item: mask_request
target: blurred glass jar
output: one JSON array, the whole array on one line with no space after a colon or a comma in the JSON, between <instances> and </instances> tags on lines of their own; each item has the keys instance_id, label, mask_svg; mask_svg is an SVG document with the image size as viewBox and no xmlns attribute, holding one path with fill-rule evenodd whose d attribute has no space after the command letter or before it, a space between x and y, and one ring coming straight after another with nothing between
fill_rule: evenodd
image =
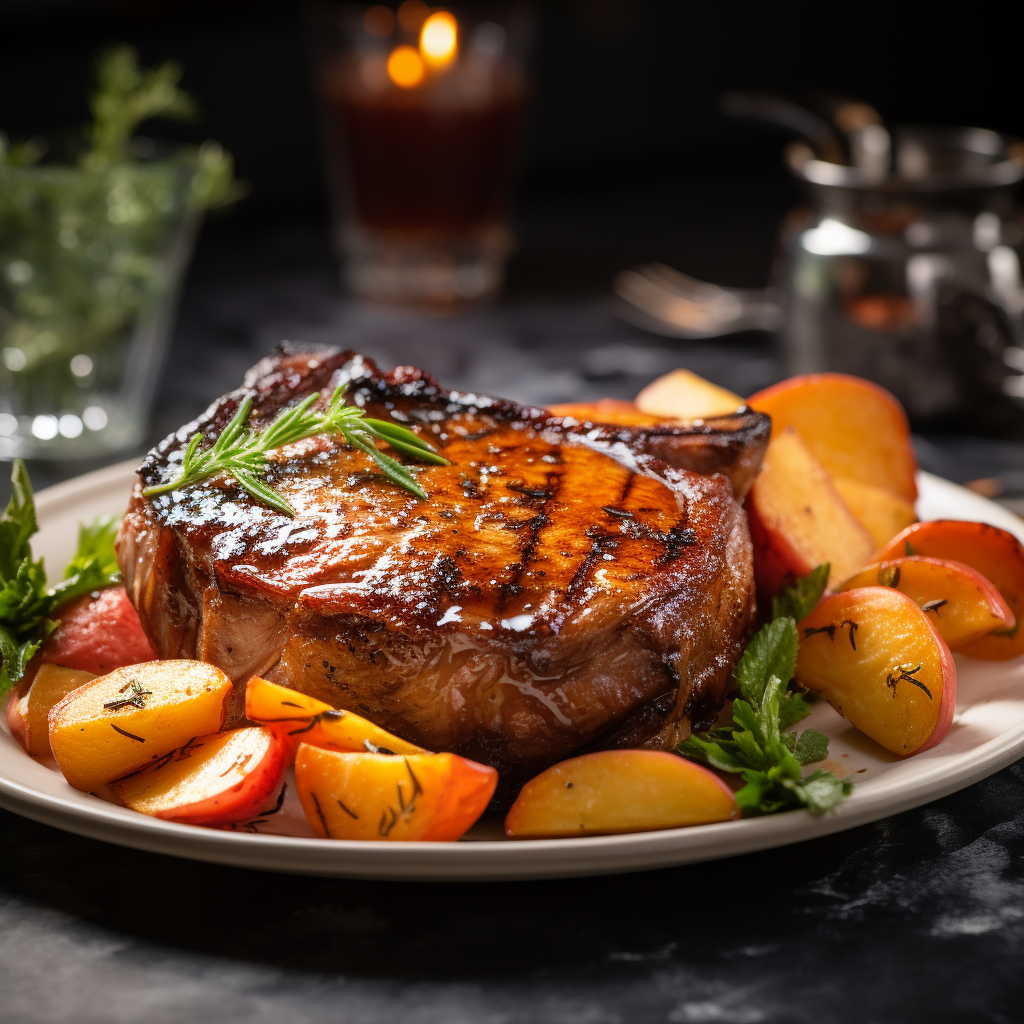
<instances>
[{"instance_id":1,"label":"blurred glass jar","mask_svg":"<svg viewBox=\"0 0 1024 1024\"><path fill-rule=\"evenodd\" d=\"M315 33L320 55L319 83L334 214L334 241L343 266L343 283L353 295L372 301L447 312L488 301L502 285L505 261L514 246L507 219L514 157L527 83L521 58L528 27L515 9L495 20L459 10L456 14L408 0L395 11L385 5L319 8Z\"/></svg>"},{"instance_id":2,"label":"blurred glass jar","mask_svg":"<svg viewBox=\"0 0 1024 1024\"><path fill-rule=\"evenodd\" d=\"M181 284L208 198L224 186L225 154L214 142L194 151L158 154L152 140L134 139L131 145L135 159L98 170L54 164L15 166L0 161L0 456L57 459L87 458L130 449L144 440L149 408L172 326Z\"/></svg>"},{"instance_id":3,"label":"blurred glass jar","mask_svg":"<svg viewBox=\"0 0 1024 1024\"><path fill-rule=\"evenodd\" d=\"M787 373L834 371L865 376L894 392L917 424L998 427L1018 418L1024 403L1024 351L1021 331L1024 297L1018 246L1024 236L1014 205L1014 190L1024 175L1024 142L978 128L895 128L890 172L887 134L880 128L876 171L824 162L798 142L787 150L787 163L809 190L815 210L794 212L784 226L779 276L787 295L787 314L782 336Z\"/></svg>"}]
</instances>

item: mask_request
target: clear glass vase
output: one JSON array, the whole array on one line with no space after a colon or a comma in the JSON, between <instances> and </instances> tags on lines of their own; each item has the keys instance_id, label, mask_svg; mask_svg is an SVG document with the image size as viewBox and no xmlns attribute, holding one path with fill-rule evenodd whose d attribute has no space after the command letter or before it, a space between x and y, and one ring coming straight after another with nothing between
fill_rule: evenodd
<instances>
[{"instance_id":1,"label":"clear glass vase","mask_svg":"<svg viewBox=\"0 0 1024 1024\"><path fill-rule=\"evenodd\" d=\"M18 168L0 164L0 458L73 459L106 455L137 446L145 436L149 407L173 324L181 284L201 219L194 192L195 168L185 161L172 158L119 163L102 172L52 164Z\"/></svg>"}]
</instances>

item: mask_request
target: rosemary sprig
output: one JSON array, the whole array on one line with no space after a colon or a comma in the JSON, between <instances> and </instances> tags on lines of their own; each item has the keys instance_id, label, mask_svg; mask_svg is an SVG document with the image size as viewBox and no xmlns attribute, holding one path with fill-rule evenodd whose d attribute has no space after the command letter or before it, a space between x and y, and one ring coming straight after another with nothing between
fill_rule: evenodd
<instances>
[{"instance_id":1,"label":"rosemary sprig","mask_svg":"<svg viewBox=\"0 0 1024 1024\"><path fill-rule=\"evenodd\" d=\"M367 417L361 409L343 404L345 385L340 385L334 392L326 411L311 410L321 393L314 392L297 405L284 410L261 432L247 427L252 405L251 397L245 398L232 418L209 448L199 449L205 437L200 431L192 436L184 452L179 474L167 482L145 488L143 494L148 497L184 488L215 475L225 473L234 477L243 488L259 501L290 517L296 513L289 503L263 480L267 465L266 453L315 435L328 434L343 438L346 443L366 453L388 478L424 501L428 496L407 467L377 448L375 440L383 440L395 449L422 461L440 465L450 464L431 445L401 425Z\"/></svg>"}]
</instances>

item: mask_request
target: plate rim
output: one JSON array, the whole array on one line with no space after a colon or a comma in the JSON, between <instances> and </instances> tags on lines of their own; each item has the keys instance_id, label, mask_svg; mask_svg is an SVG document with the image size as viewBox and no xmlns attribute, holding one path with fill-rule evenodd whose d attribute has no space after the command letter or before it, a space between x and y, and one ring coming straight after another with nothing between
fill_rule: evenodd
<instances>
[{"instance_id":1,"label":"plate rim","mask_svg":"<svg viewBox=\"0 0 1024 1024\"><path fill-rule=\"evenodd\" d=\"M142 815L98 800L80 804L43 791L0 771L0 806L30 819L84 836L142 850L232 866L289 873L354 878L467 881L570 877L655 869L729 857L792 844L850 829L932 802L991 775L1024 755L1024 720L1014 728L992 737L971 751L969 763L951 766L939 761L908 780L879 778L832 813L816 818L799 809L775 815L714 824L617 835L531 840L480 840L440 843L334 840L247 833L184 825ZM42 523L49 513L99 490L122 485L134 474L140 459L132 459L85 474L40 491L36 496L37 513ZM1024 540L1024 522L1000 506L940 477L920 472L919 478L936 496L947 490L985 511ZM27 758L26 765L50 772L44 765ZM7 743L12 743L4 721L2 728Z\"/></svg>"}]
</instances>

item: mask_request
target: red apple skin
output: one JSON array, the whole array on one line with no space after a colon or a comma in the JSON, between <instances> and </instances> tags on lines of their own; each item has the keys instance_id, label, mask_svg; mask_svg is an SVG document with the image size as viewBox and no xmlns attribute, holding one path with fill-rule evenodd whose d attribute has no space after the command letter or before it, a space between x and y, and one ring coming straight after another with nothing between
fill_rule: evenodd
<instances>
[{"instance_id":1,"label":"red apple skin","mask_svg":"<svg viewBox=\"0 0 1024 1024\"><path fill-rule=\"evenodd\" d=\"M1015 628L1015 617L1011 608L995 586L978 571L961 562L915 555L870 565L836 589L846 590L879 585L890 586L910 596L924 608L928 600L947 599L953 609L953 622L946 618L947 610L943 607L941 617L932 621L952 650L960 650L967 644L992 632L1009 632ZM966 609L973 616L986 615L988 623L975 621L970 631L963 621L956 622L957 613ZM883 583L882 578L887 571L896 582Z\"/></svg>"},{"instance_id":2,"label":"red apple skin","mask_svg":"<svg viewBox=\"0 0 1024 1024\"><path fill-rule=\"evenodd\" d=\"M562 838L598 834L617 834L704 825L730 820L739 816L733 790L711 770L669 752L643 749L613 749L578 755L545 770L525 785L505 817L505 833L508 838Z\"/></svg>"},{"instance_id":3,"label":"red apple skin","mask_svg":"<svg viewBox=\"0 0 1024 1024\"><path fill-rule=\"evenodd\" d=\"M90 672L97 676L104 675L118 668L157 659L157 655L142 629L141 622L123 587L110 587L98 592L98 597L87 594L57 609L55 615L60 623L35 655L18 687L24 695L40 664L47 663Z\"/></svg>"},{"instance_id":4,"label":"red apple skin","mask_svg":"<svg viewBox=\"0 0 1024 1024\"><path fill-rule=\"evenodd\" d=\"M195 799L189 799L187 774L179 773L179 784L184 781L184 791L162 803L160 797L143 789L147 783L159 779L160 769L154 766L115 784L112 788L128 807L162 819L191 825L220 826L246 820L257 815L281 783L288 762L289 746L283 738L263 727L237 729L200 738L189 745L195 750L195 772L220 776L219 768L226 767L225 775L230 773L234 764L247 752L257 756L257 760L245 765L245 773L240 782L228 777L223 789L211 791L209 786L197 781ZM231 743L230 756L225 756L224 746L211 758L203 758L202 744L219 742ZM173 754L167 767L173 771L175 766ZM182 765L187 772L188 764L186 760Z\"/></svg>"},{"instance_id":5,"label":"red apple skin","mask_svg":"<svg viewBox=\"0 0 1024 1024\"><path fill-rule=\"evenodd\" d=\"M956 697L956 668L951 651L933 624L926 620L938 643L943 675L943 695L940 704L939 714L933 731L929 738L915 753L921 753L934 747L946 737L951 726L955 711Z\"/></svg>"},{"instance_id":6,"label":"red apple skin","mask_svg":"<svg viewBox=\"0 0 1024 1024\"><path fill-rule=\"evenodd\" d=\"M994 633L971 642L961 649L965 655L986 660L1007 660L1024 655L1024 545L1009 531L984 523L956 520L933 520L911 525L895 537L876 554L873 560L879 562L911 554L962 562L980 573L996 587L1009 606L1016 619L1017 627L1006 634Z\"/></svg>"},{"instance_id":7,"label":"red apple skin","mask_svg":"<svg viewBox=\"0 0 1024 1024\"><path fill-rule=\"evenodd\" d=\"M750 396L746 402L751 408L769 414L773 421L773 436L789 425L795 427L818 459L833 476L851 478L888 489L912 503L917 499L916 475L917 465L906 414L899 402L891 393L867 380L841 373L817 373L792 377Z\"/></svg>"},{"instance_id":8,"label":"red apple skin","mask_svg":"<svg viewBox=\"0 0 1024 1024\"><path fill-rule=\"evenodd\" d=\"M6 717L8 728L12 736L27 753L29 749L28 724L20 712L21 696L15 691L10 694L6 710Z\"/></svg>"}]
</instances>

